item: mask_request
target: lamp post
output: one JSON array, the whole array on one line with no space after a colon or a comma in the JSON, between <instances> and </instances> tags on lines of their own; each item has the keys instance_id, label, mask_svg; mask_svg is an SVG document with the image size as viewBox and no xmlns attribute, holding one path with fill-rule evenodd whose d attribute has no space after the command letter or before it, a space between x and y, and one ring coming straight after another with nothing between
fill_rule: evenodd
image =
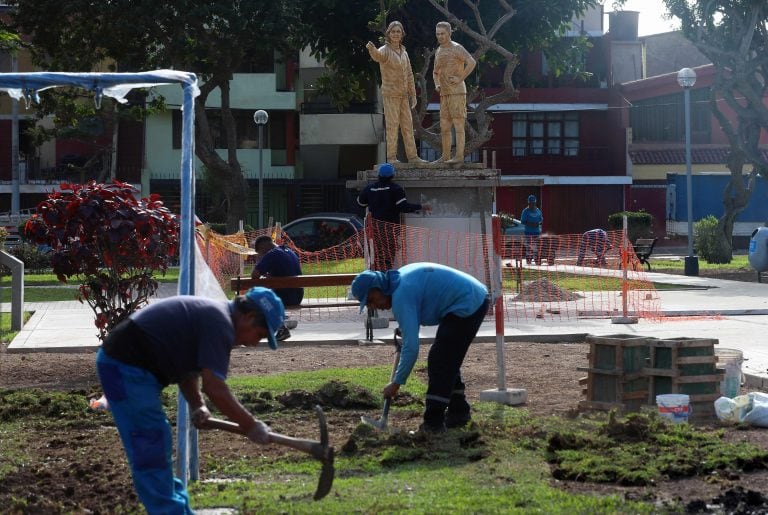
<instances>
[{"instance_id":1,"label":"lamp post","mask_svg":"<svg viewBox=\"0 0 768 515\"><path fill-rule=\"evenodd\" d=\"M264 213L263 204L263 158L262 154L263 144L263 129L268 121L268 113L263 110L257 110L253 116L254 121L258 128L258 145L259 151L258 182L258 194L259 210L258 225L260 229L264 228L263 217Z\"/></svg>"},{"instance_id":2,"label":"lamp post","mask_svg":"<svg viewBox=\"0 0 768 515\"><path fill-rule=\"evenodd\" d=\"M682 68L677 75L677 82L683 88L684 92L685 124L685 148L686 170L687 217L687 233L688 241L687 256L685 257L684 274L687 276L698 276L699 272L698 258L694 256L693 247L692 173L691 168L691 153L690 90L694 85L696 81L696 75L695 71L689 68Z\"/></svg>"}]
</instances>

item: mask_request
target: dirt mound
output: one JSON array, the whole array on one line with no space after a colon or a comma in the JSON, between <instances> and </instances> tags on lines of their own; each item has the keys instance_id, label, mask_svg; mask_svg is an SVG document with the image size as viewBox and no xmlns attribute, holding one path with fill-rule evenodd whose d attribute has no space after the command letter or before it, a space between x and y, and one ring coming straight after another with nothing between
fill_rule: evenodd
<instances>
[{"instance_id":1,"label":"dirt mound","mask_svg":"<svg viewBox=\"0 0 768 515\"><path fill-rule=\"evenodd\" d=\"M367 389L344 382L338 381L331 381L324 384L317 390L311 393L303 390L293 390L277 396L277 401L284 407L290 409L309 409L318 404L325 407L333 407L343 409L369 409L379 407L380 399L376 397Z\"/></svg>"},{"instance_id":2,"label":"dirt mound","mask_svg":"<svg viewBox=\"0 0 768 515\"><path fill-rule=\"evenodd\" d=\"M568 301L576 300L583 297L581 295L558 286L546 279L541 279L532 281L525 281L521 287L520 293L513 298L516 300L530 302L545 302Z\"/></svg>"},{"instance_id":3,"label":"dirt mound","mask_svg":"<svg viewBox=\"0 0 768 515\"><path fill-rule=\"evenodd\" d=\"M742 488L738 486L725 491L722 495L716 497L709 502L701 500L696 500L689 502L686 506L686 513L727 513L731 515L755 515L768 513L768 498L759 492Z\"/></svg>"},{"instance_id":4,"label":"dirt mound","mask_svg":"<svg viewBox=\"0 0 768 515\"><path fill-rule=\"evenodd\" d=\"M424 461L431 461L463 459L469 462L481 460L488 455L485 443L482 439L480 433L474 423L463 429L453 429L443 434L433 434L421 432L395 432L379 431L365 424L359 424L341 448L341 454L346 456L359 455L374 455L383 466L394 466L405 462Z\"/></svg>"}]
</instances>

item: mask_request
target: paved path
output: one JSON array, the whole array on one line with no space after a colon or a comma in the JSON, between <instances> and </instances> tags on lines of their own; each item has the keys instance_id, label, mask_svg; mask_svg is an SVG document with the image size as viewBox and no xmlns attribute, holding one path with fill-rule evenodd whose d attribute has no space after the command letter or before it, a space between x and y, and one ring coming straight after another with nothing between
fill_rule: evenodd
<instances>
[{"instance_id":1,"label":"paved path","mask_svg":"<svg viewBox=\"0 0 768 515\"><path fill-rule=\"evenodd\" d=\"M506 341L557 341L580 338L587 334L598 335L626 334L664 338L714 338L719 340L719 348L730 348L742 351L746 360L743 366L749 387L768 388L768 283L751 283L651 273L647 275L651 281L697 286L701 288L658 292L662 309L666 314L677 315L686 314L709 315L702 318L669 317L663 322L641 320L636 324L614 324L609 318L565 319L547 318L507 322L505 329ZM93 322L94 316L90 308L76 301L44 303L28 303L25 308L36 312L9 345L8 352L93 352L99 344ZM356 345L365 338L363 315L349 321L302 321L292 332L292 339L281 343L286 346L313 344ZM487 320L481 328L477 341L496 341L493 320ZM175 285L164 284L157 297L164 297L175 294ZM390 340L392 328L374 330L374 337ZM422 337L427 341L434 336L435 328L422 328ZM0 304L0 310L8 312L9 306Z\"/></svg>"}]
</instances>

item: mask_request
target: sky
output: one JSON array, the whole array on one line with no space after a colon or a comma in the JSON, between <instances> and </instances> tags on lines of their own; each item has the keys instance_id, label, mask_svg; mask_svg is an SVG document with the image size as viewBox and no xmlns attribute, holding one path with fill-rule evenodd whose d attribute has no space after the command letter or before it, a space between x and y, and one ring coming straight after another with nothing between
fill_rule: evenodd
<instances>
[{"instance_id":1,"label":"sky","mask_svg":"<svg viewBox=\"0 0 768 515\"><path fill-rule=\"evenodd\" d=\"M666 20L662 17L666 10L662 0L627 0L623 6L622 10L639 12L639 19L638 36L643 36L671 31L679 28L679 21L674 20ZM605 13L612 11L611 2L605 1Z\"/></svg>"}]
</instances>

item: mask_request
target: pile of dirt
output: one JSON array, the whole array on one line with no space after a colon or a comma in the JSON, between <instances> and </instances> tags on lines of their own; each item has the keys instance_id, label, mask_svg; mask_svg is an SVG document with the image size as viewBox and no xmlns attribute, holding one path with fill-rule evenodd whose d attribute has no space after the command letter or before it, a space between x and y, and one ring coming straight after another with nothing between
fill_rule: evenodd
<instances>
[{"instance_id":1,"label":"pile of dirt","mask_svg":"<svg viewBox=\"0 0 768 515\"><path fill-rule=\"evenodd\" d=\"M525 281L521 287L520 293L514 297L514 300L529 302L549 302L570 301L582 298L581 295L558 286L547 279L540 279L532 281Z\"/></svg>"}]
</instances>

